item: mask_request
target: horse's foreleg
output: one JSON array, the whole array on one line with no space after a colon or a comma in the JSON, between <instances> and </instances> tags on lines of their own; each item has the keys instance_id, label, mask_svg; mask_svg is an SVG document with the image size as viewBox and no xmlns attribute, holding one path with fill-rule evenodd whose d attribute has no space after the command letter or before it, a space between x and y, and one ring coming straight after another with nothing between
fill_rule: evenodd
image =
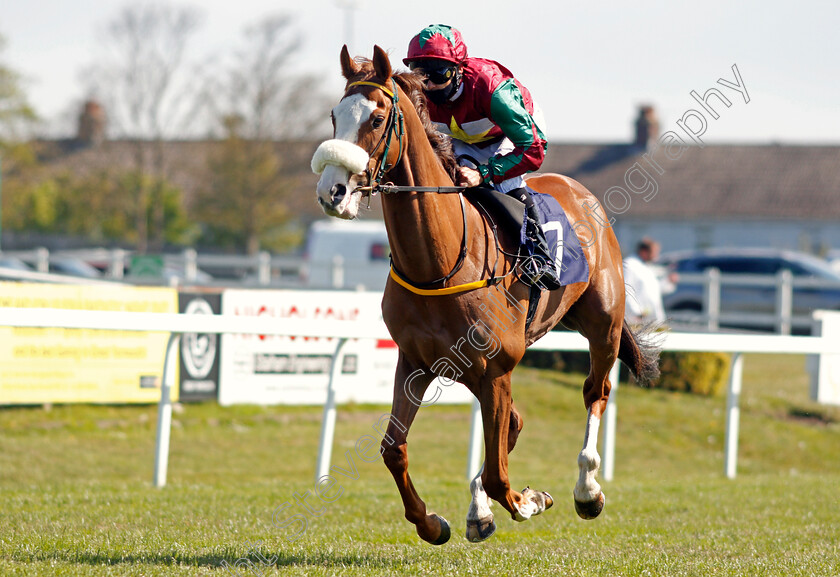
<instances>
[{"instance_id":1,"label":"horse's foreleg","mask_svg":"<svg viewBox=\"0 0 840 577\"><path fill-rule=\"evenodd\" d=\"M412 368L401 354L396 374L391 416L386 435L382 442L383 460L394 478L404 505L406 519L415 525L418 535L427 542L438 545L447 542L450 537L450 529L447 521L441 516L427 512L425 503L419 496L408 473L407 435L428 386L434 376L423 372L412 372Z\"/></svg>"},{"instance_id":2,"label":"horse's foreleg","mask_svg":"<svg viewBox=\"0 0 840 577\"><path fill-rule=\"evenodd\" d=\"M578 457L579 477L574 489L575 510L582 519L593 519L602 512L605 502L605 498L596 479L601 460L597 450L597 441L601 416L605 410L611 387L608 376L617 356L620 325L617 331L609 330L609 339L599 340L590 341L590 372L584 384L584 402L589 414L585 432L583 448Z\"/></svg>"}]
</instances>

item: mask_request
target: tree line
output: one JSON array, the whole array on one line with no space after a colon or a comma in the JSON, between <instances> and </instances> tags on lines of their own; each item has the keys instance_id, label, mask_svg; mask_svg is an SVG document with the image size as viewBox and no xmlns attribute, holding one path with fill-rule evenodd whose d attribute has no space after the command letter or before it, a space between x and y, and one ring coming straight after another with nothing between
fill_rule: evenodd
<instances>
[{"instance_id":1,"label":"tree line","mask_svg":"<svg viewBox=\"0 0 840 577\"><path fill-rule=\"evenodd\" d=\"M322 127L329 101L318 90L318 78L293 73L292 63L302 46L302 38L290 16L270 16L243 30L239 47L225 54L191 61L186 57L201 23L201 14L192 8L163 5L137 4L122 8L106 25L95 62L84 74L87 90L106 110L109 138L129 145L131 161L125 166L108 167L91 174L65 170L58 173L45 162L50 144L31 137L39 117L27 100L20 73L3 61L0 37L0 158L2 174L2 231L71 235L95 242L129 245L141 252L157 252L168 246L202 245L254 253L262 249L283 250L295 239L285 232L291 217L285 203L291 190L289 168L275 150L274 143L306 136ZM209 181L196 189L187 207L182 192L171 180L174 159L165 152L168 140L186 138L215 141L204 167Z\"/></svg>"}]
</instances>

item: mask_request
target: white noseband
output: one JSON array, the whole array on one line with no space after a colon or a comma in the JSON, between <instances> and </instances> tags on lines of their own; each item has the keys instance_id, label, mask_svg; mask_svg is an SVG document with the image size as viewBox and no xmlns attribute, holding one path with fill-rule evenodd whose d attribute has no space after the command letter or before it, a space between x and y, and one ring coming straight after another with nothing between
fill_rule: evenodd
<instances>
[{"instance_id":1,"label":"white noseband","mask_svg":"<svg viewBox=\"0 0 840 577\"><path fill-rule=\"evenodd\" d=\"M315 152L311 162L311 168L315 174L321 174L327 165L333 165L346 168L352 174L356 174L364 172L367 168L369 163L369 155L364 149L348 141L337 139L332 139L321 143Z\"/></svg>"}]
</instances>

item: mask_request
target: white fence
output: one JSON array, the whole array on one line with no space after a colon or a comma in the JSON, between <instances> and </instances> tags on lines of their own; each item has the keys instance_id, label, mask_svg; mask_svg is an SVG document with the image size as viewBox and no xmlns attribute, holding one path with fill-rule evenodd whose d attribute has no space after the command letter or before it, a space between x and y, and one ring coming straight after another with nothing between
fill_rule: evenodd
<instances>
[{"instance_id":1,"label":"white fence","mask_svg":"<svg viewBox=\"0 0 840 577\"><path fill-rule=\"evenodd\" d=\"M345 263L339 254L329 261L308 261L301 256L273 255L265 251L252 255L232 255L201 253L189 248L180 253L164 255L165 274L158 279L127 277L127 266L131 261L131 253L122 249L97 249L51 252L44 248L23 251L4 251L3 255L18 258L34 267L37 272L48 273L51 260L70 257L93 263L105 268L105 279L145 284L201 285L215 287L334 288L356 288L345 281ZM717 269L711 268L702 273L679 273L678 290L683 291L686 286L698 286L698 294L687 293L683 303L697 306L699 310L667 310L670 320L688 327L715 332L722 326L756 327L765 330L770 327L778 334L787 335L796 329L811 329L811 314L796 314L795 301L810 298L809 292L836 291L840 294L840 283L813 277L799 277L784 269L775 275L745 274L723 274ZM764 291L772 294L773 306L761 311L756 310L757 301L733 307L722 301L722 291L736 288L757 293ZM50 281L33 273L6 271L21 280ZM836 303L805 303L807 309L832 308L840 304L840 295ZM311 287L310 277L316 269L328 282L321 281L317 287ZM202 275L204 269L210 272L225 271L219 278L209 279Z\"/></svg>"},{"instance_id":2,"label":"white fence","mask_svg":"<svg viewBox=\"0 0 840 577\"><path fill-rule=\"evenodd\" d=\"M701 286L702 295L698 294L696 301L686 292L686 299L674 299L701 305L702 309L698 311L687 310L667 311L670 320L703 328L713 333L723 326L756 327L773 327L774 332L784 335L791 334L793 329L811 329L813 320L810 314L795 314L795 301L803 300L805 306L799 305L800 309L830 308L840 305L840 283L819 278L794 276L789 270L782 270L776 275L742 274L722 274L717 268L711 268L702 273L689 274L680 272L677 290L683 292L686 286ZM835 291L839 295L834 301L827 299L823 302L804 302L826 291ZM726 304L722 299L723 290L742 293L737 304ZM765 310L756 310L767 304L769 298L773 298L773 305ZM761 297L762 292L768 293L763 302Z\"/></svg>"},{"instance_id":3,"label":"white fence","mask_svg":"<svg viewBox=\"0 0 840 577\"><path fill-rule=\"evenodd\" d=\"M44 274L50 272L50 261L74 258L90 263L96 263L99 268L104 268L104 279L119 281L129 280L143 284L199 284L207 286L301 287L308 286L309 267L315 267L329 271L330 285L317 288L345 288L343 259L339 255L328 262L308 261L301 256L275 255L262 251L254 255L232 255L200 253L193 249L187 249L180 253L163 255L165 274L157 279L128 276L132 253L122 249L94 249L51 253L46 247L22 251L3 251L3 255L16 258L31 266L38 273ZM222 269L226 273L219 278L209 279L201 273L205 269L215 272ZM33 280L32 273L23 272L19 277L23 280ZM45 281L44 277L34 277L34 280Z\"/></svg>"},{"instance_id":4,"label":"white fence","mask_svg":"<svg viewBox=\"0 0 840 577\"><path fill-rule=\"evenodd\" d=\"M324 410L316 479L328 470L333 442L336 412L335 397L341 350L347 339L381 339L390 338L383 323L311 322L288 318L282 322L266 318L225 315L190 315L161 313L157 314L56 309L0 308L0 325L14 327L60 328L167 332L171 334L164 362L155 456L154 484L160 488L166 484L172 409L170 400L180 335L187 333L224 333L311 337L332 337L338 340ZM706 351L729 352L734 354L728 389L724 471L727 477L734 478L736 474L739 425L739 407L744 353L793 354L821 354L838 352L838 345L823 337L759 335L668 333L664 338L663 349L670 351ZM612 480L614 471L615 427L617 410L618 370L617 365L611 374L614 389L603 420L602 473L605 480ZM588 342L577 333L551 332L530 348L541 350L588 350ZM474 401L473 406L467 473L471 477L479 468L482 431L478 403Z\"/></svg>"}]
</instances>

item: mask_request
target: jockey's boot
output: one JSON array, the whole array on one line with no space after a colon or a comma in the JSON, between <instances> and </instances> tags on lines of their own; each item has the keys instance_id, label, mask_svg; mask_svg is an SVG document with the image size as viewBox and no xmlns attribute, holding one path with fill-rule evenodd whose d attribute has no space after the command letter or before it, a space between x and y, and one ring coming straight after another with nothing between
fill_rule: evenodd
<instances>
[{"instance_id":1,"label":"jockey's boot","mask_svg":"<svg viewBox=\"0 0 840 577\"><path fill-rule=\"evenodd\" d=\"M526 188L518 188L507 193L525 204L526 208L525 236L532 246L533 254L520 269L531 282L547 290L555 290L561 287L558 273L553 259L542 227L542 221L529 192Z\"/></svg>"}]
</instances>

